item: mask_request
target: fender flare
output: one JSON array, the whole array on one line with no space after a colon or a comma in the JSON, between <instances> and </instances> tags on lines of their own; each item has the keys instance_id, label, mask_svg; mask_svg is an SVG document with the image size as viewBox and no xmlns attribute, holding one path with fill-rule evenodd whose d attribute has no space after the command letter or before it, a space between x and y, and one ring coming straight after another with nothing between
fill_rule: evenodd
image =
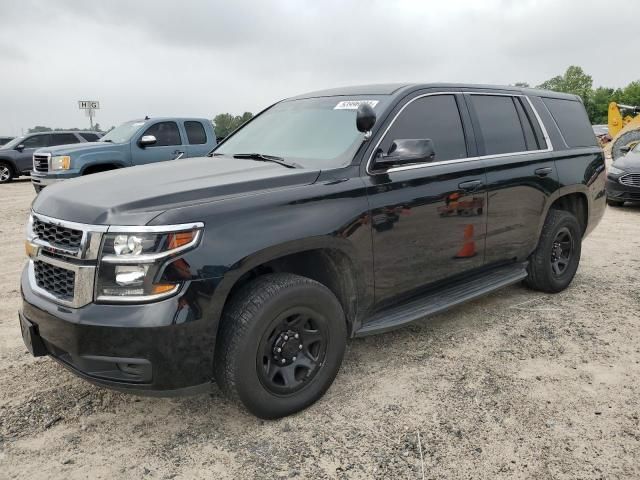
<instances>
[{"instance_id":1,"label":"fender flare","mask_svg":"<svg viewBox=\"0 0 640 480\"><path fill-rule=\"evenodd\" d=\"M222 276L211 280L215 281L215 288L210 298L208 311L215 323L214 327L216 331L225 305L233 288L244 275L260 265L294 254L318 250L331 250L340 252L349 260L349 269L353 276L356 303L357 307L371 305L372 301L366 288L367 280L367 274L362 262L352 261L356 256L354 247L348 240L334 237L313 237L300 240L296 240L268 247L253 253L233 263ZM354 318L351 327L355 331L360 323L364 308L357 308L358 316Z\"/></svg>"},{"instance_id":2,"label":"fender flare","mask_svg":"<svg viewBox=\"0 0 640 480\"><path fill-rule=\"evenodd\" d=\"M540 236L549 211L551 207L559 198L577 193L583 194L586 201L587 213L587 224L590 217L589 215L592 207L590 198L589 197L589 188L583 184L574 184L562 187L561 187L555 191L548 197L544 207L543 213L540 218L539 224L537 230L537 234L536 239L538 240ZM537 246L537 240L536 241Z\"/></svg>"},{"instance_id":3,"label":"fender flare","mask_svg":"<svg viewBox=\"0 0 640 480\"><path fill-rule=\"evenodd\" d=\"M127 166L122 161L116 160L111 161L94 161L82 166L80 170L80 175L84 175L86 170L91 167L101 165L113 165L117 168L115 169L122 168L123 168Z\"/></svg>"}]
</instances>

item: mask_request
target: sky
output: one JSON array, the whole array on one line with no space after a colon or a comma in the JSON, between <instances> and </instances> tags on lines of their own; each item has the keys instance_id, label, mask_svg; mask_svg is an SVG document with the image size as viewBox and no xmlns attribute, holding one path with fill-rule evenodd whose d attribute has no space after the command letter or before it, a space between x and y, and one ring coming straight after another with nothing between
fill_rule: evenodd
<instances>
[{"instance_id":1,"label":"sky","mask_svg":"<svg viewBox=\"0 0 640 480\"><path fill-rule=\"evenodd\" d=\"M535 85L564 72L569 65L579 65L593 77L595 86L619 87L640 78L640 65L632 29L640 15L640 1L608 2L585 0L448 0L444 1L394 0L183 0L0 0L0 135L17 135L35 125L65 128L89 126L89 120L78 107L77 100L100 100L96 121L104 128L139 117L185 115L212 118L219 113L256 112L283 98L314 90L349 85L394 82L457 82L507 84L523 81Z\"/></svg>"}]
</instances>

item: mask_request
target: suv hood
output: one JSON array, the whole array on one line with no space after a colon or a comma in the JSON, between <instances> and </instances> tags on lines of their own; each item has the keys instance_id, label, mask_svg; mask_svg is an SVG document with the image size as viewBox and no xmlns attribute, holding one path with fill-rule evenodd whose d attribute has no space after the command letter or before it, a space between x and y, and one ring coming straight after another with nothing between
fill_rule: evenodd
<instances>
[{"instance_id":1,"label":"suv hood","mask_svg":"<svg viewBox=\"0 0 640 480\"><path fill-rule=\"evenodd\" d=\"M37 213L68 221L100 225L145 225L158 215L170 209L278 188L314 183L321 171L306 169L290 169L277 164L251 160L220 157L199 157L128 168L80 177L49 186L42 191L34 201L32 208Z\"/></svg>"},{"instance_id":2,"label":"suv hood","mask_svg":"<svg viewBox=\"0 0 640 480\"><path fill-rule=\"evenodd\" d=\"M85 152L95 150L103 150L120 144L114 144L107 142L89 142L85 143L81 143L48 147L44 147L38 150L38 152L47 153L51 153L52 155L63 154L72 154L78 152Z\"/></svg>"},{"instance_id":3,"label":"suv hood","mask_svg":"<svg viewBox=\"0 0 640 480\"><path fill-rule=\"evenodd\" d=\"M636 152L629 152L624 156L620 158L613 163L613 166L624 170L628 172L640 172L640 153Z\"/></svg>"}]
</instances>

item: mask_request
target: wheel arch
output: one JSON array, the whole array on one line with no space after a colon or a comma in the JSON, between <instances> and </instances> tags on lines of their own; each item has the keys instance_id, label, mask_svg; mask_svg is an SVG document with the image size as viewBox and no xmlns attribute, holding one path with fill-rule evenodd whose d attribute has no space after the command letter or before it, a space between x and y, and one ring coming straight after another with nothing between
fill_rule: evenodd
<instances>
[{"instance_id":1,"label":"wheel arch","mask_svg":"<svg viewBox=\"0 0 640 480\"><path fill-rule=\"evenodd\" d=\"M539 238L546 219L548 214L551 209L565 210L575 215L582 228L582 234L584 235L588 232L590 215L589 194L588 188L584 185L572 185L574 186L565 187L558 190L550 197L546 204L544 213L541 217L539 225L537 238Z\"/></svg>"},{"instance_id":2,"label":"wheel arch","mask_svg":"<svg viewBox=\"0 0 640 480\"><path fill-rule=\"evenodd\" d=\"M12 158L2 156L4 157L0 157L0 162L5 163L7 163L11 169L14 175L14 176L18 174L18 170L14 160Z\"/></svg>"},{"instance_id":3,"label":"wheel arch","mask_svg":"<svg viewBox=\"0 0 640 480\"><path fill-rule=\"evenodd\" d=\"M83 166L80 171L80 175L84 175L117 169L122 168L126 166L122 162L116 161L102 161L100 162L93 162Z\"/></svg>"},{"instance_id":4,"label":"wheel arch","mask_svg":"<svg viewBox=\"0 0 640 480\"><path fill-rule=\"evenodd\" d=\"M344 311L347 322L347 328L350 335L356 330L361 320L362 306L367 304L364 270L361 264L354 260L354 254L346 241L321 239L311 239L304 242L267 248L235 263L220 280L215 289L212 300L214 318L219 319L225 307L236 292L245 284L262 275L279 272L291 273L313 279L324 285L336 295Z\"/></svg>"}]
</instances>

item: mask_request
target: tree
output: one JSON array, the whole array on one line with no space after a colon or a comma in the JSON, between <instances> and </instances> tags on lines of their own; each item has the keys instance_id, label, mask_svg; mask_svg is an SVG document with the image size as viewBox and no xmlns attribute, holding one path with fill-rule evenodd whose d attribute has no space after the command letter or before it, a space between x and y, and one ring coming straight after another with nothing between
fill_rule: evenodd
<instances>
[{"instance_id":1,"label":"tree","mask_svg":"<svg viewBox=\"0 0 640 480\"><path fill-rule=\"evenodd\" d=\"M588 105L591 97L592 91L593 80L591 76L586 74L580 66L570 66L563 75L556 76L544 82L537 87L539 88L574 94L581 97L585 105Z\"/></svg>"},{"instance_id":2,"label":"tree","mask_svg":"<svg viewBox=\"0 0 640 480\"><path fill-rule=\"evenodd\" d=\"M29 131L26 133L35 133L48 132L52 131L52 129L48 127L42 126L36 126L27 130Z\"/></svg>"},{"instance_id":3,"label":"tree","mask_svg":"<svg viewBox=\"0 0 640 480\"><path fill-rule=\"evenodd\" d=\"M223 113L216 115L212 121L213 122L216 136L220 139L225 137L241 125L252 118L253 114L250 112L245 112L238 117L228 113Z\"/></svg>"},{"instance_id":4,"label":"tree","mask_svg":"<svg viewBox=\"0 0 640 480\"><path fill-rule=\"evenodd\" d=\"M530 84L526 82L516 82L514 85L514 86L524 88L530 88Z\"/></svg>"},{"instance_id":5,"label":"tree","mask_svg":"<svg viewBox=\"0 0 640 480\"><path fill-rule=\"evenodd\" d=\"M93 130L97 132L100 132L101 131L100 124L96 122L94 125Z\"/></svg>"}]
</instances>

